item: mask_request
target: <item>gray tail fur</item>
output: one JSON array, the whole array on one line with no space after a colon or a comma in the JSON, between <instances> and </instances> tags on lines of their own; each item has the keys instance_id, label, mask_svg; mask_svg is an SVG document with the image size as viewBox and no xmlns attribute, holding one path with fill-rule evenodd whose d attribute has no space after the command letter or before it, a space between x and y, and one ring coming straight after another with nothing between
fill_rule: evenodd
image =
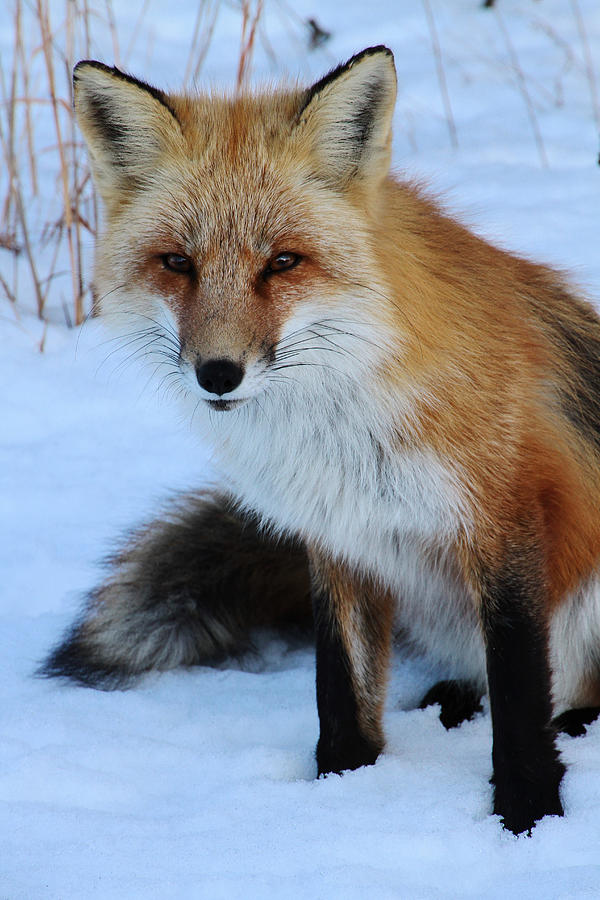
<instances>
[{"instance_id":1,"label":"gray tail fur","mask_svg":"<svg viewBox=\"0 0 600 900\"><path fill-rule=\"evenodd\" d=\"M309 625L310 619L310 598L308 564L303 546L288 540L275 540L260 529L254 516L239 513L227 495L204 493L188 496L165 516L134 533L128 543L108 561L109 577L89 594L84 612L39 670L39 674L69 678L81 684L106 689L125 687L136 676L146 671L213 663L251 649L251 630L263 626Z\"/></svg>"}]
</instances>

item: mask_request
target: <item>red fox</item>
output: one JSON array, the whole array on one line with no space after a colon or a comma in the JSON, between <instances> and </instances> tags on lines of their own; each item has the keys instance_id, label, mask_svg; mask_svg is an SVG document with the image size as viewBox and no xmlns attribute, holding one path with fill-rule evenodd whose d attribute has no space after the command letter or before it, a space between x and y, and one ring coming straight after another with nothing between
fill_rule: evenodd
<instances>
[{"instance_id":1,"label":"red fox","mask_svg":"<svg viewBox=\"0 0 600 900\"><path fill-rule=\"evenodd\" d=\"M107 579L91 593L85 612L46 662L44 672L100 687L120 687L142 671L209 662L247 646L252 627L306 621L313 612L320 733L316 754L319 775L374 764L384 745L382 716L392 635L400 630L411 645L441 661L451 677L430 689L422 705L440 702L442 722L448 727L472 716L488 692L493 729L494 811L513 833L527 832L545 815L563 815L559 787L564 771L555 743L556 730L582 734L600 709L600 319L556 271L495 248L460 225L413 185L390 175L391 129L397 83L392 53L382 45L364 50L311 86L225 96L168 94L98 62L83 61L75 67L75 106L107 218L96 246L95 285L98 309L181 390L193 421L212 443L225 476L225 492L192 495L170 514L137 533L113 561Z\"/></svg>"}]
</instances>

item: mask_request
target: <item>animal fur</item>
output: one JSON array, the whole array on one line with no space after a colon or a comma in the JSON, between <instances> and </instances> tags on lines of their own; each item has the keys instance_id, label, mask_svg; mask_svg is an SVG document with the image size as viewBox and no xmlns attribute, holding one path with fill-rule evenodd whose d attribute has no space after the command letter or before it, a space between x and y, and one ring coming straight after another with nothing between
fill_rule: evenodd
<instances>
[{"instance_id":1,"label":"animal fur","mask_svg":"<svg viewBox=\"0 0 600 900\"><path fill-rule=\"evenodd\" d=\"M390 50L379 46L360 53L308 89L287 88L233 97L167 94L96 62L82 62L75 69L75 104L106 214L106 226L97 243L95 283L101 314L184 391L191 419L214 445L231 497L197 497L171 521L156 521L114 559L108 579L93 592L84 616L50 658L46 671L109 687L147 669L206 662L244 646L252 626L305 616L311 579L317 654L317 698L321 729L316 758L320 774L373 763L384 744L382 712L391 637L399 623L413 645L444 662L452 677L423 700L440 702L449 725L473 713L487 689L493 722L494 810L514 833L528 831L543 814L563 814L559 788L564 769L555 747L552 715L571 733L581 731L600 705L600 319L558 272L495 248L459 224L414 186L389 172L396 75Z\"/></svg>"}]
</instances>

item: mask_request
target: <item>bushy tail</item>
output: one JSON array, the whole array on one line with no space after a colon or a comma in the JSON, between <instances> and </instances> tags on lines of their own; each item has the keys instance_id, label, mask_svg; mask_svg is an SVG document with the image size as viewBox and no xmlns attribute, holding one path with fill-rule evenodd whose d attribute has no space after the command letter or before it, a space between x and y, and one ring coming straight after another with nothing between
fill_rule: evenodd
<instances>
[{"instance_id":1,"label":"bushy tail","mask_svg":"<svg viewBox=\"0 0 600 900\"><path fill-rule=\"evenodd\" d=\"M172 510L169 515L134 533L128 544L108 562L110 570L107 579L89 594L85 611L40 669L42 675L68 677L82 684L107 689L126 686L133 677L149 670L213 663L251 648L250 632L255 627L306 624L310 621L310 601L308 565L304 549L293 541L274 540L260 530L254 517L238 513L227 495L206 493L189 496Z\"/></svg>"}]
</instances>

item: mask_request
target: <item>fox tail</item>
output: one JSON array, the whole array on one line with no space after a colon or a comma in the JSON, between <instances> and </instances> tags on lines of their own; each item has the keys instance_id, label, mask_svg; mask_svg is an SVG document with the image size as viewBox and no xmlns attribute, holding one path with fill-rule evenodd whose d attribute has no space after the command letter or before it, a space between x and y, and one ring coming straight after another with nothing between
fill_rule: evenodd
<instances>
[{"instance_id":1,"label":"fox tail","mask_svg":"<svg viewBox=\"0 0 600 900\"><path fill-rule=\"evenodd\" d=\"M261 627L309 626L311 613L308 562L304 548L295 541L274 538L260 528L256 517L238 511L231 498L224 494L204 492L185 497L164 516L132 534L127 544L108 560L108 577L89 594L83 613L39 669L39 674L51 677L66 677L84 685L105 689L124 688L137 676L148 671L213 663L252 650L251 630Z\"/></svg>"}]
</instances>

